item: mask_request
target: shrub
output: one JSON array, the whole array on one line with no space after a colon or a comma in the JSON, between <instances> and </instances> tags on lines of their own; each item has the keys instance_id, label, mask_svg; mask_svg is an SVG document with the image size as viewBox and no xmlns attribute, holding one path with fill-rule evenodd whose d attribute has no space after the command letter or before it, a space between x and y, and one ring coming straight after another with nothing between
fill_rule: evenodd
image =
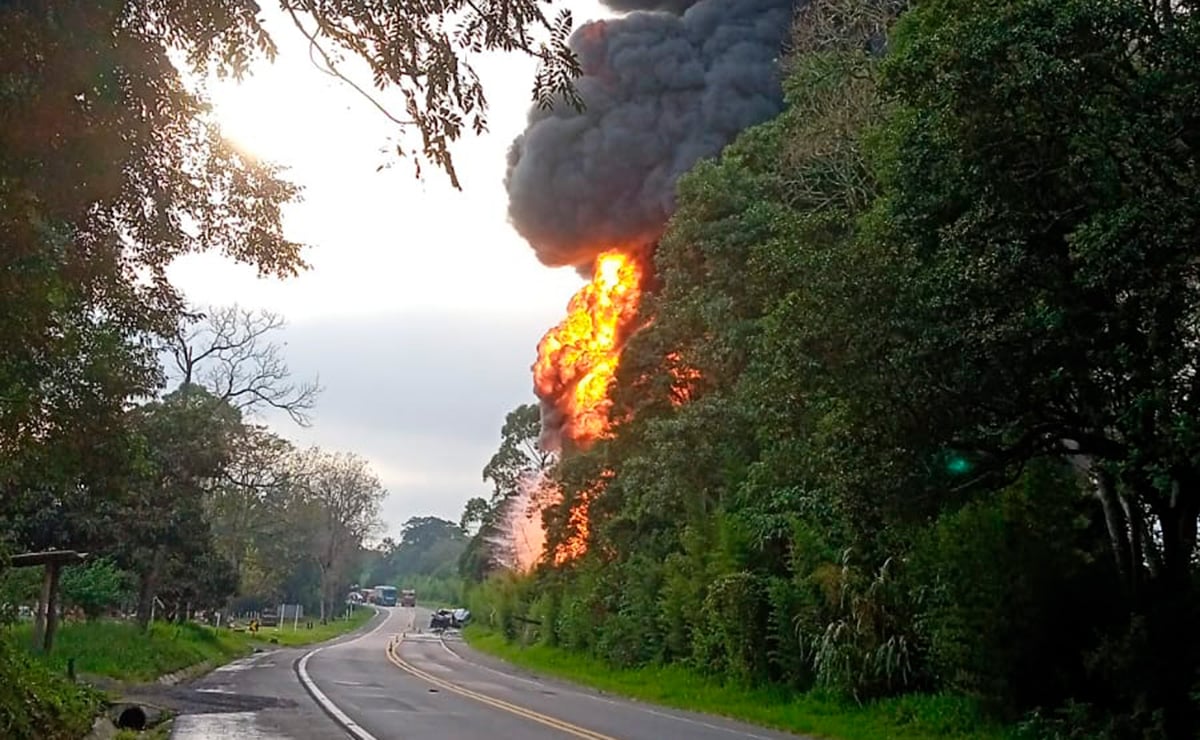
<instances>
[{"instance_id":1,"label":"shrub","mask_svg":"<svg viewBox=\"0 0 1200 740\"><path fill-rule=\"evenodd\" d=\"M1100 626L1104 621L1104 600L1119 592L1113 581L1106 585L1108 558L1097 558L1083 549L1087 523L1078 486L1070 472L1058 466L1036 466L1009 489L944 515L916 541L910 563L909 581L921 600L917 624L929 652L929 661L934 680L943 688L984 698L1011 710L1036 705L1055 705L1084 686L1082 656L1097 637L1078 625Z\"/></svg>"},{"instance_id":2,"label":"shrub","mask_svg":"<svg viewBox=\"0 0 1200 740\"><path fill-rule=\"evenodd\" d=\"M664 638L660 615L661 611L660 600L663 578L663 565L640 554L621 564L616 570L620 587L616 589L611 600L614 611L601 626L597 648L601 655L612 664L621 667L633 667L662 659Z\"/></svg>"},{"instance_id":3,"label":"shrub","mask_svg":"<svg viewBox=\"0 0 1200 740\"><path fill-rule=\"evenodd\" d=\"M49 667L12 644L11 635L0 635L0 736L8 740L73 740L86 734L100 705L101 695L87 687L70 682L65 675L52 672Z\"/></svg>"},{"instance_id":4,"label":"shrub","mask_svg":"<svg viewBox=\"0 0 1200 740\"><path fill-rule=\"evenodd\" d=\"M91 562L85 565L66 568L62 576L61 591L64 604L79 607L89 619L94 619L124 602L132 594L132 577L126 572L118 568L113 560L105 557Z\"/></svg>"},{"instance_id":5,"label":"shrub","mask_svg":"<svg viewBox=\"0 0 1200 740\"><path fill-rule=\"evenodd\" d=\"M703 603L701 621L695 642L698 660L703 669L710 672L724 672L736 681L749 684L764 680L767 675L767 650L766 637L768 600L764 580L759 576L746 572L738 572L718 578L710 587Z\"/></svg>"},{"instance_id":6,"label":"shrub","mask_svg":"<svg viewBox=\"0 0 1200 740\"><path fill-rule=\"evenodd\" d=\"M818 685L849 695L860 701L913 688L917 674L915 641L910 633L910 616L907 612L907 596L903 584L895 575L900 563L890 557L873 574L867 575L851 562L851 552L846 550L839 568L822 567L814 576L820 579L833 611L832 617L811 645L813 668Z\"/></svg>"},{"instance_id":7,"label":"shrub","mask_svg":"<svg viewBox=\"0 0 1200 740\"><path fill-rule=\"evenodd\" d=\"M536 641L540 644L548 646L554 646L558 643L556 626L559 619L560 601L561 597L559 589L551 588L543 591L531 604L529 610L529 617L538 623L536 631Z\"/></svg>"}]
</instances>

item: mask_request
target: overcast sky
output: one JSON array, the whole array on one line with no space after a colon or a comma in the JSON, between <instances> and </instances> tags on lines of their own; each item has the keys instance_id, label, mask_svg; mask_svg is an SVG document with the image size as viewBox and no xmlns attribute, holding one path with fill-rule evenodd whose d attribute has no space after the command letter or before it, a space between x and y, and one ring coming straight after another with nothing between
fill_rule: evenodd
<instances>
[{"instance_id":1,"label":"overcast sky","mask_svg":"<svg viewBox=\"0 0 1200 740\"><path fill-rule=\"evenodd\" d=\"M467 498L490 493L479 472L496 448L505 412L533 399L530 367L541 334L562 318L566 302L581 283L574 271L545 269L507 222L503 179L506 147L524 126L535 65L519 56L491 55L477 64L491 107L489 135L462 141L454 150L463 192L454 191L440 172L427 168L424 182L415 181L409 164L382 150L397 132L366 100L310 64L303 38L275 15L267 20L282 50L275 64L260 64L251 78L239 84L213 81L208 88L226 135L250 153L288 167L287 177L304 187L304 199L285 212L285 229L291 238L309 244L310 272L289 281L265 280L212 255L181 259L170 274L194 303L267 308L284 314L289 326L279 336L294 374L302 379L318 375L324 388L310 429L270 418L279 433L301 444L355 452L369 459L390 493L382 511L385 525L392 535L409 516L434 515L456 520ZM603 14L593 0L573 0L577 23Z\"/></svg>"}]
</instances>

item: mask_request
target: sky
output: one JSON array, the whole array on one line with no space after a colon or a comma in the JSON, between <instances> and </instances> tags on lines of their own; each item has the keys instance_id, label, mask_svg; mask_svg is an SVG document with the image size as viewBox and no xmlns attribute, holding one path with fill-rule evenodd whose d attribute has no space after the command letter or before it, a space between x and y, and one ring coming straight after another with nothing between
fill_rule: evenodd
<instances>
[{"instance_id":1,"label":"sky","mask_svg":"<svg viewBox=\"0 0 1200 740\"><path fill-rule=\"evenodd\" d=\"M289 280L265 279L216 255L188 256L171 267L170 277L196 307L229 305L278 311L288 326L276 336L296 379L318 378L324 389L308 429L276 416L262 419L298 445L354 452L368 459L389 493L381 512L386 534L396 535L408 517L430 515L457 520L468 497L491 495L480 472L497 447L505 413L521 403L534 402L530 369L541 334L562 319L568 299L582 284L574 270L545 268L507 222L503 180L507 147L524 126L536 65L520 55L489 54L474 59L490 103L490 133L466 137L453 150L463 191L455 191L441 171L426 166L423 181L415 180L411 164L385 151L389 138L404 135L355 91L311 65L304 38L281 16L267 15L266 22L281 50L276 62L255 64L251 77L239 82L209 80L208 92L224 134L247 153L286 167L285 177L303 187L303 200L286 208L283 227L289 238L305 243L310 271ZM607 15L596 1L572 0L576 23ZM381 101L400 104L384 93Z\"/></svg>"}]
</instances>

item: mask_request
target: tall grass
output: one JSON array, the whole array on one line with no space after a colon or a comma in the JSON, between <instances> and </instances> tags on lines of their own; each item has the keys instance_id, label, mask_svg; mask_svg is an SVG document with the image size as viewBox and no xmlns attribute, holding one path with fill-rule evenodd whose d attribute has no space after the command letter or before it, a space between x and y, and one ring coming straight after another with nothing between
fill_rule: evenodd
<instances>
[{"instance_id":1,"label":"tall grass","mask_svg":"<svg viewBox=\"0 0 1200 740\"><path fill-rule=\"evenodd\" d=\"M130 681L146 681L205 662L216 666L250 653L254 645L273 642L283 646L301 646L331 639L365 624L374 612L369 609L357 609L351 618L332 620L326 625L316 624L309 630L303 622L297 630L288 625L278 628L262 628L257 635L221 628L214 628L192 623L179 624L155 622L145 634L133 622L97 621L64 624L57 633L52 654L37 656L42 664L65 674L69 660L74 659L76 672ZM10 638L31 649L31 625L26 623L12 628Z\"/></svg>"},{"instance_id":2,"label":"tall grass","mask_svg":"<svg viewBox=\"0 0 1200 740\"><path fill-rule=\"evenodd\" d=\"M95 621L64 624L57 633L53 650L49 655L39 656L41 661L58 670L65 671L69 660L74 659L77 672L126 680L145 681L207 661L214 664L223 663L251 651L251 641L246 634L194 624L172 624L155 622L145 634L133 622ZM26 624L13 629L13 637L25 645L30 645L30 626Z\"/></svg>"}]
</instances>

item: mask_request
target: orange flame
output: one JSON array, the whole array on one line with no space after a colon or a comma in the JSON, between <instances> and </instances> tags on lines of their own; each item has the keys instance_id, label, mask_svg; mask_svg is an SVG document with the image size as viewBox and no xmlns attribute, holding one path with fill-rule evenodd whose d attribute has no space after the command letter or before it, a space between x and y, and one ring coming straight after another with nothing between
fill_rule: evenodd
<instances>
[{"instance_id":1,"label":"orange flame","mask_svg":"<svg viewBox=\"0 0 1200 740\"><path fill-rule=\"evenodd\" d=\"M666 357L668 365L668 372L671 378L670 399L674 406L680 406L690 401L695 393L696 385L702 376L701 372L694 367L685 363L678 352L671 352Z\"/></svg>"},{"instance_id":2,"label":"orange flame","mask_svg":"<svg viewBox=\"0 0 1200 740\"><path fill-rule=\"evenodd\" d=\"M553 561L556 566L561 566L585 554L587 549L589 534L589 528L588 507L590 503L591 492L587 491L582 493L579 499L571 509L568 518L567 524L569 531L568 537L556 547L553 557Z\"/></svg>"},{"instance_id":3,"label":"orange flame","mask_svg":"<svg viewBox=\"0 0 1200 740\"><path fill-rule=\"evenodd\" d=\"M609 385L618 367L621 345L636 315L641 295L642 266L630 252L612 249L597 257L592 281L575 294L569 302L567 318L545 335L538 346L538 357L533 367L535 391L540 398L552 404L564 417L563 435L580 446L608 435L611 404L608 394Z\"/></svg>"},{"instance_id":4,"label":"orange flame","mask_svg":"<svg viewBox=\"0 0 1200 740\"><path fill-rule=\"evenodd\" d=\"M556 546L553 556L553 563L557 566L561 566L580 557L587 552L590 534L589 517L589 508L594 498L602 492L614 474L612 470L605 470L600 477L590 488L580 492L578 499L572 506L568 515L566 538Z\"/></svg>"}]
</instances>

